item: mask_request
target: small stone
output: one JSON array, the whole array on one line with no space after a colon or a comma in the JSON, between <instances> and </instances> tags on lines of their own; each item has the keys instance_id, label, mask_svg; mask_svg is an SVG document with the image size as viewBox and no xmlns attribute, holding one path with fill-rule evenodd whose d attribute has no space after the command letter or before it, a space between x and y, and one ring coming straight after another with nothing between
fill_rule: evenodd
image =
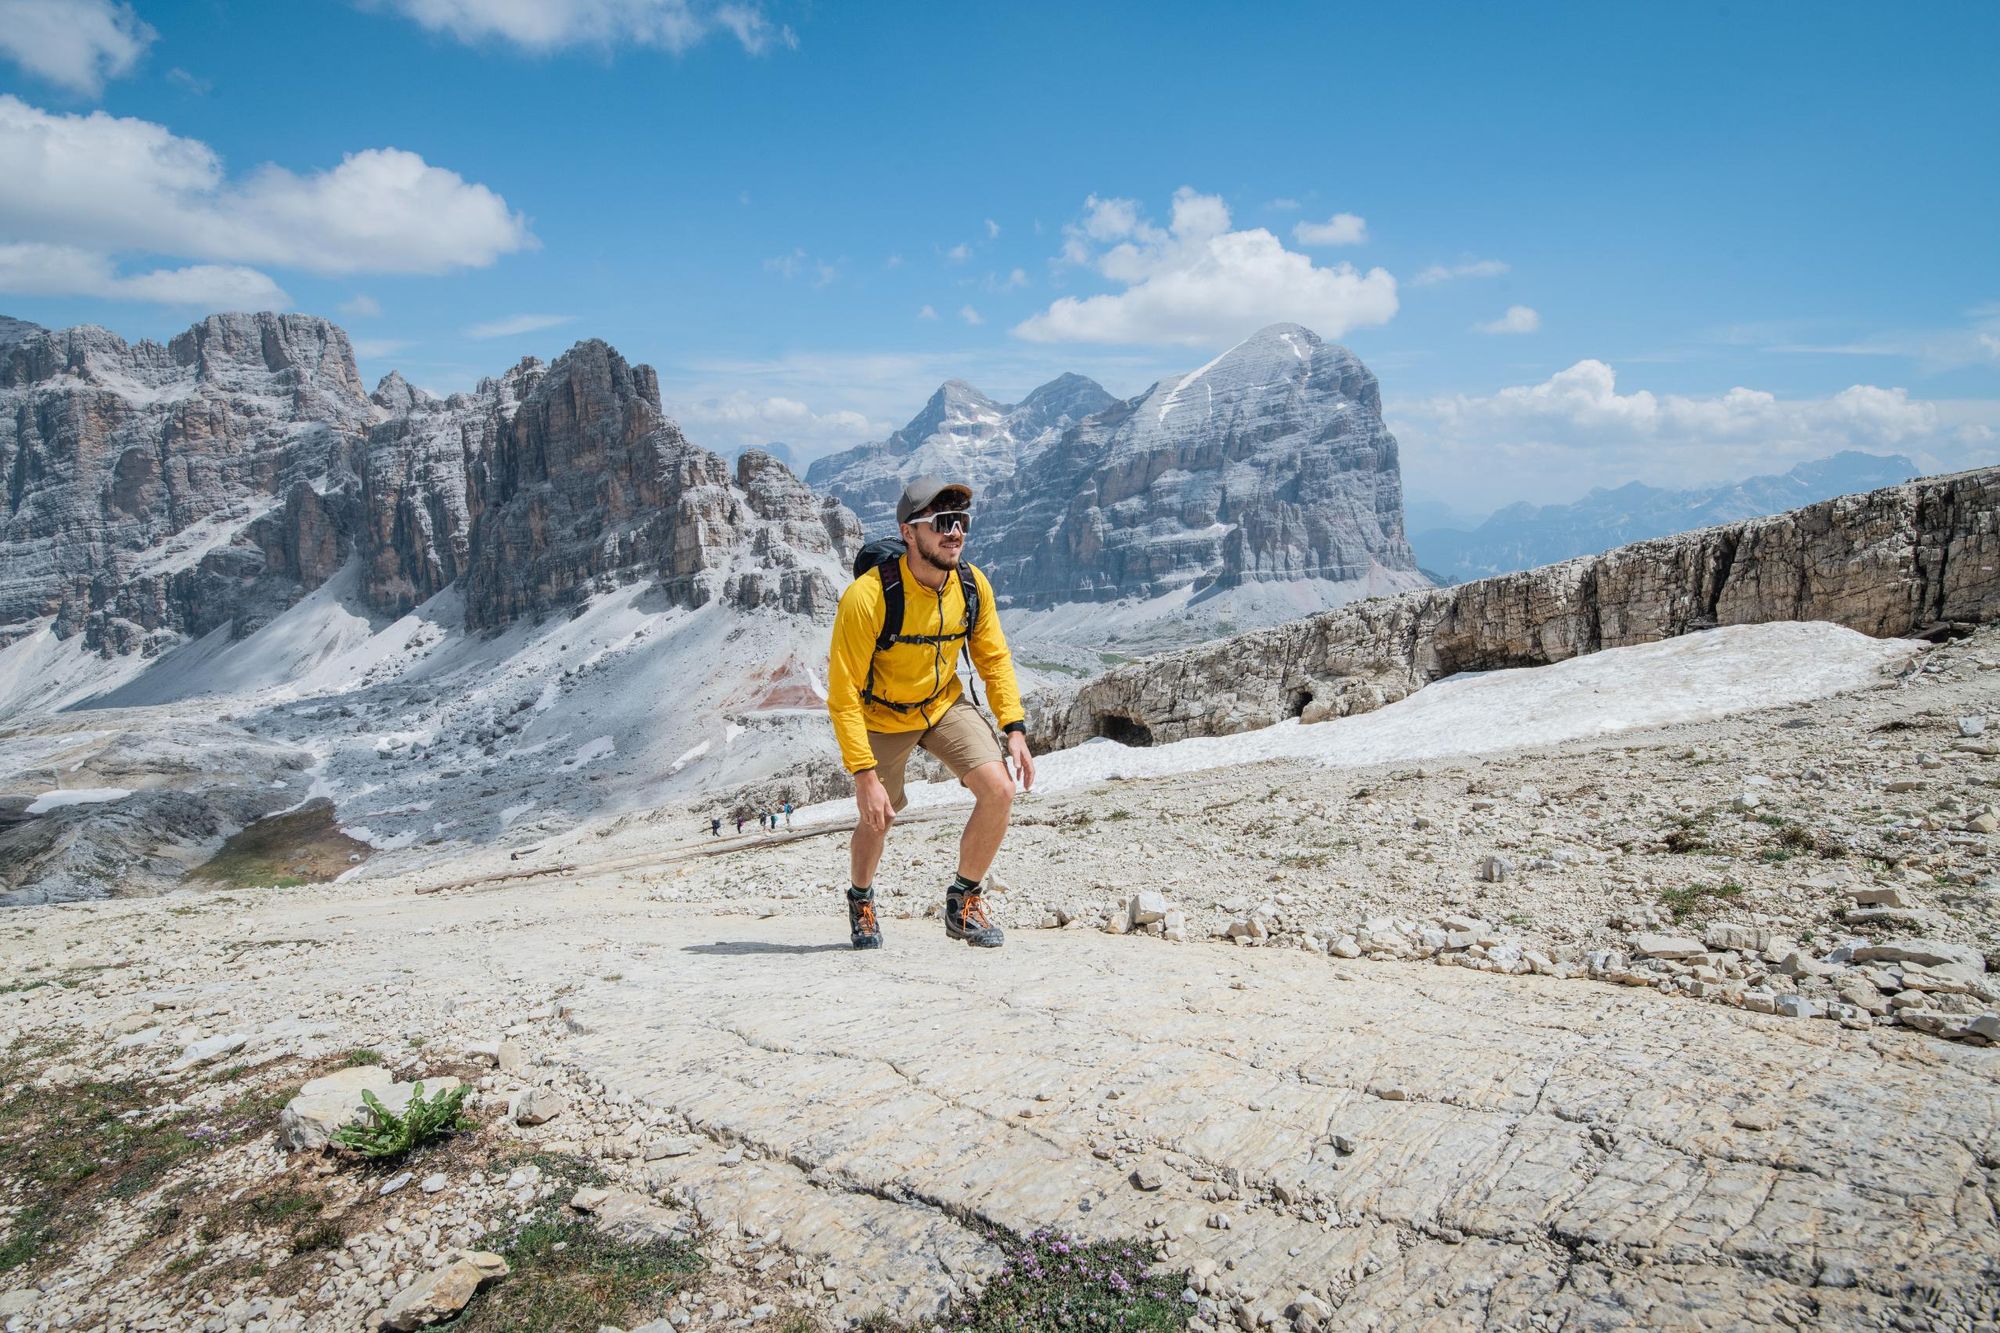
<instances>
[{"instance_id":1,"label":"small stone","mask_svg":"<svg viewBox=\"0 0 2000 1333\"><path fill-rule=\"evenodd\" d=\"M1740 811L1753 811L1763 806L1763 797L1757 792L1746 789L1733 798L1731 804L1733 809Z\"/></svg>"},{"instance_id":2,"label":"small stone","mask_svg":"<svg viewBox=\"0 0 2000 1333\"><path fill-rule=\"evenodd\" d=\"M1659 934L1638 934L1631 939L1631 948L1634 955L1669 960L1683 960L1699 956L1707 951L1703 942L1692 938Z\"/></svg>"},{"instance_id":3,"label":"small stone","mask_svg":"<svg viewBox=\"0 0 2000 1333\"><path fill-rule=\"evenodd\" d=\"M1888 887L1886 888L1865 888L1854 890L1853 895L1857 905L1864 907L1877 906L1895 908L1910 908L1915 906L1900 889Z\"/></svg>"},{"instance_id":4,"label":"small stone","mask_svg":"<svg viewBox=\"0 0 2000 1333\"><path fill-rule=\"evenodd\" d=\"M505 1277L510 1271L505 1261L496 1254L462 1250L458 1259L418 1279L394 1298L379 1320L379 1328L397 1333L406 1333L454 1316L465 1307L479 1290Z\"/></svg>"},{"instance_id":5,"label":"small stone","mask_svg":"<svg viewBox=\"0 0 2000 1333\"><path fill-rule=\"evenodd\" d=\"M569 1207L579 1212L594 1213L599 1210L610 1196L609 1191L603 1188L586 1186L576 1190L569 1201Z\"/></svg>"},{"instance_id":6,"label":"small stone","mask_svg":"<svg viewBox=\"0 0 2000 1333\"><path fill-rule=\"evenodd\" d=\"M1511 878L1515 869L1513 863L1506 858L1495 854L1484 857L1479 866L1479 877L1486 882L1503 882Z\"/></svg>"},{"instance_id":7,"label":"small stone","mask_svg":"<svg viewBox=\"0 0 2000 1333\"><path fill-rule=\"evenodd\" d=\"M509 1103L508 1118L519 1126L539 1126L560 1115L565 1108L563 1099L550 1088L534 1087L517 1092Z\"/></svg>"},{"instance_id":8,"label":"small stone","mask_svg":"<svg viewBox=\"0 0 2000 1333\"><path fill-rule=\"evenodd\" d=\"M1981 716L1965 716L1955 719L1960 737L1970 738L1982 735L1986 729L1986 717Z\"/></svg>"},{"instance_id":9,"label":"small stone","mask_svg":"<svg viewBox=\"0 0 2000 1333\"><path fill-rule=\"evenodd\" d=\"M1752 1131L1763 1131L1771 1129L1775 1123L1775 1118L1768 1110L1758 1109L1750 1109L1738 1113L1733 1117L1732 1124L1737 1128Z\"/></svg>"},{"instance_id":10,"label":"small stone","mask_svg":"<svg viewBox=\"0 0 2000 1333\"><path fill-rule=\"evenodd\" d=\"M426 1176L419 1184L420 1190L426 1194L436 1194L441 1192L447 1187L448 1179L444 1173L438 1172Z\"/></svg>"},{"instance_id":11,"label":"small stone","mask_svg":"<svg viewBox=\"0 0 2000 1333\"><path fill-rule=\"evenodd\" d=\"M1139 891L1132 896L1127 905L1130 923L1136 926L1164 920L1169 907L1165 895L1156 890L1145 889Z\"/></svg>"},{"instance_id":12,"label":"small stone","mask_svg":"<svg viewBox=\"0 0 2000 1333\"><path fill-rule=\"evenodd\" d=\"M1405 1101L1409 1099L1408 1091L1400 1085L1390 1084L1371 1084L1367 1089L1367 1093L1384 1101Z\"/></svg>"},{"instance_id":13,"label":"small stone","mask_svg":"<svg viewBox=\"0 0 2000 1333\"><path fill-rule=\"evenodd\" d=\"M1131 1174L1130 1178L1133 1185L1141 1191L1152 1192L1162 1188L1166 1178L1163 1168L1157 1162L1146 1162L1137 1167Z\"/></svg>"},{"instance_id":14,"label":"small stone","mask_svg":"<svg viewBox=\"0 0 2000 1333\"><path fill-rule=\"evenodd\" d=\"M1928 939L1903 939L1859 946L1854 950L1853 959L1857 962L1911 962L1929 966L1952 964L1963 966L1975 974L1985 972L1985 961L1982 953L1972 946Z\"/></svg>"},{"instance_id":15,"label":"small stone","mask_svg":"<svg viewBox=\"0 0 2000 1333\"><path fill-rule=\"evenodd\" d=\"M378 1197L385 1197L399 1191L411 1183L414 1177L412 1172L404 1171L384 1182L378 1189Z\"/></svg>"}]
</instances>

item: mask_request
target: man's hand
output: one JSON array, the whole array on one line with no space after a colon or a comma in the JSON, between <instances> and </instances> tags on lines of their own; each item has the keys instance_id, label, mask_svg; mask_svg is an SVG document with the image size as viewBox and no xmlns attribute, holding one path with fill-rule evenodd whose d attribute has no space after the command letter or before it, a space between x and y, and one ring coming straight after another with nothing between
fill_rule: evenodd
<instances>
[{"instance_id":1,"label":"man's hand","mask_svg":"<svg viewBox=\"0 0 2000 1333\"><path fill-rule=\"evenodd\" d=\"M855 774L855 792L860 824L874 832L885 832L893 821L894 811L883 783L875 769L867 769Z\"/></svg>"},{"instance_id":2,"label":"man's hand","mask_svg":"<svg viewBox=\"0 0 2000 1333\"><path fill-rule=\"evenodd\" d=\"M1021 783L1024 790L1032 790L1035 774L1034 761L1024 734L1019 731L1007 732L1008 748L1013 773Z\"/></svg>"}]
</instances>

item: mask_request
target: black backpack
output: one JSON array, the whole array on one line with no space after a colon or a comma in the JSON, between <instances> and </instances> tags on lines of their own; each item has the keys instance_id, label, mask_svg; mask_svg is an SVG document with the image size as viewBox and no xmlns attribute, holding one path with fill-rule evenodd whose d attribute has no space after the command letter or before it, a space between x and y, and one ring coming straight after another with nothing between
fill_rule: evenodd
<instances>
[{"instance_id":1,"label":"black backpack","mask_svg":"<svg viewBox=\"0 0 2000 1333\"><path fill-rule=\"evenodd\" d=\"M853 574L858 580L873 570L883 586L884 617L873 651L877 654L898 643L940 645L959 640L967 662L971 666L969 646L980 608L977 577L964 577L968 570L976 576L976 567L963 561L957 574L967 615L962 630L940 635L907 635L903 633L905 606L901 559L908 549L899 537L884 537L865 542L853 562ZM902 713L923 709L940 696L942 689L920 702L906 703L886 699L874 694L874 661L871 655L867 682L861 692L862 699ZM979 702L975 686L973 694L975 705Z\"/></svg>"}]
</instances>

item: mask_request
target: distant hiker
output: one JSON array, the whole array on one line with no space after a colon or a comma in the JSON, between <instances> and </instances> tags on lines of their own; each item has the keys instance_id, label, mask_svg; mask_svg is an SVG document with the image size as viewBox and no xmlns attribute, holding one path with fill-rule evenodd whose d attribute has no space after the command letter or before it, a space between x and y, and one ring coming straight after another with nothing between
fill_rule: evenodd
<instances>
[{"instance_id":1,"label":"distant hiker","mask_svg":"<svg viewBox=\"0 0 2000 1333\"><path fill-rule=\"evenodd\" d=\"M739 837L743 830L743 826L746 818L740 811L735 818L736 828L736 832Z\"/></svg>"},{"instance_id":2,"label":"distant hiker","mask_svg":"<svg viewBox=\"0 0 2000 1333\"><path fill-rule=\"evenodd\" d=\"M794 808L793 804L789 801L786 801L783 806L784 823L788 830L791 826L791 818Z\"/></svg>"},{"instance_id":3,"label":"distant hiker","mask_svg":"<svg viewBox=\"0 0 2000 1333\"><path fill-rule=\"evenodd\" d=\"M711 818L710 824L712 837L719 836L722 821L720 817Z\"/></svg>"},{"instance_id":4,"label":"distant hiker","mask_svg":"<svg viewBox=\"0 0 2000 1333\"><path fill-rule=\"evenodd\" d=\"M960 840L956 878L946 890L945 923L948 937L982 947L1000 947L1004 935L984 909L980 888L1005 835L1016 779L1031 789L1035 774L1014 670L987 576L962 558L970 523L970 486L921 477L907 484L896 506L900 540L880 539L864 545L854 564L855 579L841 597L832 633L827 703L845 767L854 775L858 820L850 845L851 879L848 897L851 943L857 949L880 947L881 935L874 908L873 880L894 815L906 806L905 769L911 751L919 745L942 761L976 799ZM956 670L963 651L982 678L1005 741L964 692Z\"/></svg>"}]
</instances>

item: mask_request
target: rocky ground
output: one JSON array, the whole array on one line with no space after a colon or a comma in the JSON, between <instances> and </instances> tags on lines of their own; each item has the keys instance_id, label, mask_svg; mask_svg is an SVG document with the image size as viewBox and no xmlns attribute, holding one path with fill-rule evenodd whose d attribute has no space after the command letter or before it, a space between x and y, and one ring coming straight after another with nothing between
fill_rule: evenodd
<instances>
[{"instance_id":1,"label":"rocky ground","mask_svg":"<svg viewBox=\"0 0 2000 1333\"><path fill-rule=\"evenodd\" d=\"M524 1225L598 1235L591 1217L703 1258L622 1325L831 1327L874 1312L911 1320L994 1277L1000 1243L977 1223L1157 1243L1199 1327L1995 1327L2000 1307L2000 1060L1988 968L2000 943L1993 856L1995 634L1932 651L1906 680L1813 704L1552 749L1364 770L1272 763L1022 799L999 869L1010 943L995 954L947 945L934 919L959 819L947 808L899 823L881 878L887 948L864 956L844 948L844 839L837 828L679 842L680 815L630 817L520 855L480 854L416 877L13 910L1 918L6 1094L0 1314L11 1328L349 1328L367 1325L465 1251L514 1255L514 1270L468 1308L468 1321L539 1279ZM390 1171L280 1141L281 1110L307 1079L375 1063L398 1078L466 1079L478 1130Z\"/></svg>"}]
</instances>

